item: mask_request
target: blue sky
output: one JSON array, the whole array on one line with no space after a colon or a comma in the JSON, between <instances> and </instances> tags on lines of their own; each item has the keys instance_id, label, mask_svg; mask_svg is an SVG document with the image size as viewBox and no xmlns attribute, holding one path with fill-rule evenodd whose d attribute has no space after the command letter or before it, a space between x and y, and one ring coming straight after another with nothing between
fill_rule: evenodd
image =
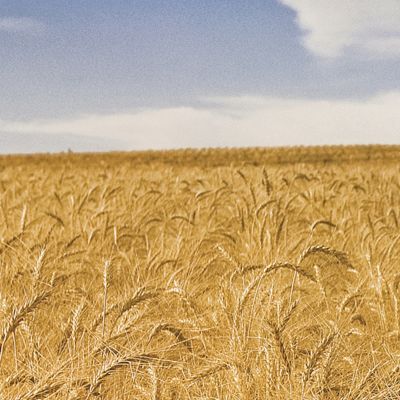
<instances>
[{"instance_id":1,"label":"blue sky","mask_svg":"<svg viewBox=\"0 0 400 400\"><path fill-rule=\"evenodd\" d=\"M400 3L396 0L336 0L308 0L130 1L21 0L17 1L0 1L0 152L60 151L71 147L75 151L216 146L235 146L346 143L400 143L400 121L397 110L400 106Z\"/></svg>"}]
</instances>

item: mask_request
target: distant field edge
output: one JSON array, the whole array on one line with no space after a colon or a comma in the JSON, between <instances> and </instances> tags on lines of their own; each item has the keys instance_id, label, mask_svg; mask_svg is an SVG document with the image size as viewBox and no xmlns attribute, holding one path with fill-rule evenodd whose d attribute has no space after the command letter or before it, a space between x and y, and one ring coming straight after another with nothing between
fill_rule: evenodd
<instances>
[{"instance_id":1,"label":"distant field edge","mask_svg":"<svg viewBox=\"0 0 400 400\"><path fill-rule=\"evenodd\" d=\"M19 165L27 163L46 163L50 162L71 163L79 162L92 163L105 162L110 163L129 162L137 164L144 164L161 163L173 165L212 166L239 165L248 164L255 165L299 163L327 163L369 161L389 161L393 162L400 161L400 145L333 145L331 146L304 146L270 147L220 148L183 149L171 150L125 151L115 151L100 153L77 153L73 152L7 155L0 155L0 165Z\"/></svg>"}]
</instances>

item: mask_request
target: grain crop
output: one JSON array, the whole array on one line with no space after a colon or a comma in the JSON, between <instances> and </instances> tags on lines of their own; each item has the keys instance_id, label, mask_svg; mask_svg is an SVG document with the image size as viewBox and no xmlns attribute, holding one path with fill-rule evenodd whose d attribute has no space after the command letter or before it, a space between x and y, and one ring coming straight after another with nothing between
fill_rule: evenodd
<instances>
[{"instance_id":1,"label":"grain crop","mask_svg":"<svg viewBox=\"0 0 400 400\"><path fill-rule=\"evenodd\" d=\"M400 251L400 148L395 146L313 147L309 148L187 150L159 152L0 156L0 398L13 400L52 399L151 399L155 400L230 399L308 399L387 400L400 398L400 317L399 313Z\"/></svg>"}]
</instances>

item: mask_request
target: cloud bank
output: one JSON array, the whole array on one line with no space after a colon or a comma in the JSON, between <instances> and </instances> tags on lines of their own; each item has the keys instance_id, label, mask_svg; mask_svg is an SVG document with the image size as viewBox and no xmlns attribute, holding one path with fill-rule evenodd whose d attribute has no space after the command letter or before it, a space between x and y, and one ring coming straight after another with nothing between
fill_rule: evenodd
<instances>
[{"instance_id":1,"label":"cloud bank","mask_svg":"<svg viewBox=\"0 0 400 400\"><path fill-rule=\"evenodd\" d=\"M35 19L27 17L0 17L0 31L11 33L37 34L43 32L46 26L41 22Z\"/></svg>"},{"instance_id":2,"label":"cloud bank","mask_svg":"<svg viewBox=\"0 0 400 400\"><path fill-rule=\"evenodd\" d=\"M94 148L109 150L164 149L192 147L310 145L337 144L366 144L370 143L393 144L400 144L400 92L389 92L363 100L331 100L293 99L266 97L227 97L206 99L200 107L177 107L134 110L130 112L100 115L85 115L67 119L55 119L24 121L14 121L0 120L0 138L4 139L0 151L8 152L5 142L6 136L10 146L13 137L24 136L25 145L30 142L35 145L39 134L46 138L46 143L52 142L59 143L61 137L66 150L69 146L74 150L88 150L88 146L80 147L78 137L89 139L91 144L98 143ZM49 150L45 145L41 151ZM70 135L71 143L67 142Z\"/></svg>"},{"instance_id":3,"label":"cloud bank","mask_svg":"<svg viewBox=\"0 0 400 400\"><path fill-rule=\"evenodd\" d=\"M303 43L305 47L318 56L327 57L336 57L342 54L346 48L350 47L372 55L379 56L400 57L400 2L395 0L278 0L283 4L294 10L297 16L297 22L304 32Z\"/></svg>"}]
</instances>

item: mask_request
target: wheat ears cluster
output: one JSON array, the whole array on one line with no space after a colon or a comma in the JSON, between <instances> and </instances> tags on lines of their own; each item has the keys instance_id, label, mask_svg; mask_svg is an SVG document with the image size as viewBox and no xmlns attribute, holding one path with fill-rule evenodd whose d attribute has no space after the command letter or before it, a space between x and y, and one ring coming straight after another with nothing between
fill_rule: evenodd
<instances>
[{"instance_id":1,"label":"wheat ears cluster","mask_svg":"<svg viewBox=\"0 0 400 400\"><path fill-rule=\"evenodd\" d=\"M199 153L183 152L169 158L163 153L150 153L131 158L125 155L69 155L0 159L0 398L13 400L54 399L66 400L117 399L189 400L198 399L388 400L400 398L400 317L399 313L400 253L400 166L389 157L377 159L352 148L339 156L332 149L329 162L321 155L282 149L271 153L247 150L231 152L227 150Z\"/></svg>"}]
</instances>

